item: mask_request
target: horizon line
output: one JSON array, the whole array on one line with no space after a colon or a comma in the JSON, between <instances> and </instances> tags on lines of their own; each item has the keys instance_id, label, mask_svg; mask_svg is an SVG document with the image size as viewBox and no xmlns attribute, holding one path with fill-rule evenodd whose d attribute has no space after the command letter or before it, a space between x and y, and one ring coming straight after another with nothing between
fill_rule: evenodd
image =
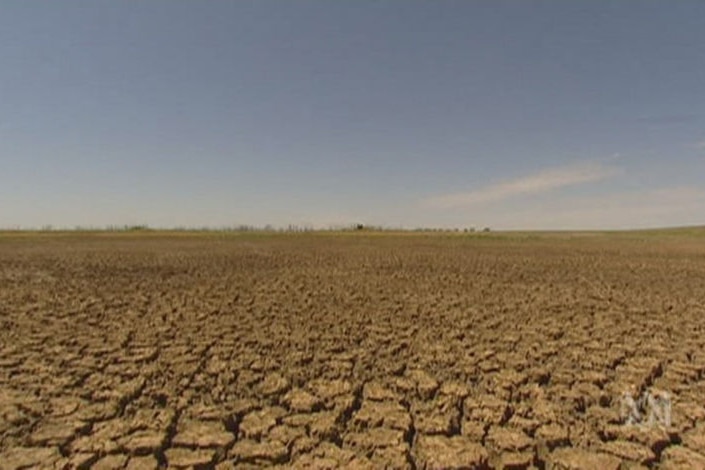
<instances>
[{"instance_id":1,"label":"horizon line","mask_svg":"<svg viewBox=\"0 0 705 470\"><path fill-rule=\"evenodd\" d=\"M267 233L278 234L352 232L364 233L377 232L453 233L480 234L485 233L604 233L664 231L695 230L705 230L705 224L701 224L612 229L608 228L578 228L558 229L554 228L538 229L494 229L490 227L441 227L423 226L411 228L376 225L356 224L332 225L325 228L294 224L277 227L270 225L259 226L255 225L240 224L233 226L150 226L146 224L128 225L89 226L76 225L72 227L56 227L52 226L30 227L0 227L0 233L102 233L158 233L162 232L203 233Z\"/></svg>"}]
</instances>

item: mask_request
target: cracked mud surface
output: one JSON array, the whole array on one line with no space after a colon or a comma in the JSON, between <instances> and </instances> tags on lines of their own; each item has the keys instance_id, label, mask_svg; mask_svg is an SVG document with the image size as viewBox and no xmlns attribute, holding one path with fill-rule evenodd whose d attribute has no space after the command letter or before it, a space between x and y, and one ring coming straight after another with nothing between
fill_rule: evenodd
<instances>
[{"instance_id":1,"label":"cracked mud surface","mask_svg":"<svg viewBox=\"0 0 705 470\"><path fill-rule=\"evenodd\" d=\"M534 237L407 235L292 235L288 236L104 234L100 235L0 235L0 468L156 469L161 468L417 468L539 468L570 469L705 468L705 243L701 237ZM623 426L618 402L625 389L638 393L649 388L667 391L672 395L672 427Z\"/></svg>"}]
</instances>

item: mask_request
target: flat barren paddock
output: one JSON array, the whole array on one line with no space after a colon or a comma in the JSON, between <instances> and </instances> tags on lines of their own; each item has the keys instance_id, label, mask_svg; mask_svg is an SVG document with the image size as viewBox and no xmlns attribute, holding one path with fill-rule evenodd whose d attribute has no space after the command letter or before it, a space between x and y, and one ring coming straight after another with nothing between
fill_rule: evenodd
<instances>
[{"instance_id":1,"label":"flat barren paddock","mask_svg":"<svg viewBox=\"0 0 705 470\"><path fill-rule=\"evenodd\" d=\"M695 232L560 235L502 234L381 234L367 233L271 235L243 234L0 234L0 468L84 468L109 469L204 468L396 468L425 469L508 468L570 469L705 468L705 235Z\"/></svg>"}]
</instances>

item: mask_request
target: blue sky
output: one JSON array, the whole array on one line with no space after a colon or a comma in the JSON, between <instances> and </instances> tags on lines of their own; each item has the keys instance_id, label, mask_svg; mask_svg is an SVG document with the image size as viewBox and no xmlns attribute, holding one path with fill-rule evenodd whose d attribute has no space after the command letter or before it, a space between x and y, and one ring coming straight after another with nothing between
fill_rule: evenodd
<instances>
[{"instance_id":1,"label":"blue sky","mask_svg":"<svg viewBox=\"0 0 705 470\"><path fill-rule=\"evenodd\" d=\"M176 0L125 2L98 0L50 2L9 0L0 7L0 227L148 224L152 226L205 226L310 224L319 227L357 222L395 227L493 227L499 229L631 228L705 223L705 2L699 1L364 1L250 0L201 2Z\"/></svg>"}]
</instances>

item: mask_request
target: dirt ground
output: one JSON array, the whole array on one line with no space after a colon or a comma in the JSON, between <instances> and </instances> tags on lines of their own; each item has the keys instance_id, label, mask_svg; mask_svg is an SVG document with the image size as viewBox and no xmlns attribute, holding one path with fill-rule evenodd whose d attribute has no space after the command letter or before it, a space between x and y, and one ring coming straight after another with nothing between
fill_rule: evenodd
<instances>
[{"instance_id":1,"label":"dirt ground","mask_svg":"<svg viewBox=\"0 0 705 470\"><path fill-rule=\"evenodd\" d=\"M572 469L705 468L705 234L548 234L228 234L0 234L0 468L154 469L159 468L395 468L406 469L525 468ZM625 391L639 399L646 390L671 394L671 427L660 422L626 425L621 414Z\"/></svg>"}]
</instances>

